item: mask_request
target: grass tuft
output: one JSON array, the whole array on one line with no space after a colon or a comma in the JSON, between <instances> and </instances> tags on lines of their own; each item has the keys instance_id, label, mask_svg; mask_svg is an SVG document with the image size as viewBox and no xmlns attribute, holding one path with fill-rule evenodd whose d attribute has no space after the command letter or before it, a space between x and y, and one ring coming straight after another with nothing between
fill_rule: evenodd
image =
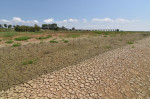
<instances>
[{"instance_id":1,"label":"grass tuft","mask_svg":"<svg viewBox=\"0 0 150 99\"><path fill-rule=\"evenodd\" d=\"M14 42L11 40L4 42L8 44L10 44Z\"/></svg>"},{"instance_id":2,"label":"grass tuft","mask_svg":"<svg viewBox=\"0 0 150 99\"><path fill-rule=\"evenodd\" d=\"M133 44L133 42L132 41L128 41L128 44Z\"/></svg>"},{"instance_id":3,"label":"grass tuft","mask_svg":"<svg viewBox=\"0 0 150 99\"><path fill-rule=\"evenodd\" d=\"M58 41L51 40L50 43L58 43Z\"/></svg>"},{"instance_id":4,"label":"grass tuft","mask_svg":"<svg viewBox=\"0 0 150 99\"><path fill-rule=\"evenodd\" d=\"M22 41L30 39L30 37L19 37L14 39L17 41Z\"/></svg>"},{"instance_id":5,"label":"grass tuft","mask_svg":"<svg viewBox=\"0 0 150 99\"><path fill-rule=\"evenodd\" d=\"M12 47L17 47L22 45L19 43L15 43L17 44L13 44Z\"/></svg>"},{"instance_id":6,"label":"grass tuft","mask_svg":"<svg viewBox=\"0 0 150 99\"><path fill-rule=\"evenodd\" d=\"M24 65L33 64L33 60L27 60L29 61L25 61L21 64Z\"/></svg>"}]
</instances>

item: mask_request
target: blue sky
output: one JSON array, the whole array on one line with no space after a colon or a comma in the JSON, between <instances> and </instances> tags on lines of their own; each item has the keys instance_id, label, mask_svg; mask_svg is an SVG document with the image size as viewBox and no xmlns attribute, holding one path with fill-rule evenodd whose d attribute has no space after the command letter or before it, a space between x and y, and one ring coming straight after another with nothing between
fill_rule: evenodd
<instances>
[{"instance_id":1,"label":"blue sky","mask_svg":"<svg viewBox=\"0 0 150 99\"><path fill-rule=\"evenodd\" d=\"M150 31L150 0L1 0L0 7L0 24L4 24L5 23L10 24L31 25L36 24L40 25L45 23L49 24L50 23L56 23L60 26L65 26L69 28L74 27L81 29L95 29L114 28L118 28L122 30L143 31Z\"/></svg>"}]
</instances>

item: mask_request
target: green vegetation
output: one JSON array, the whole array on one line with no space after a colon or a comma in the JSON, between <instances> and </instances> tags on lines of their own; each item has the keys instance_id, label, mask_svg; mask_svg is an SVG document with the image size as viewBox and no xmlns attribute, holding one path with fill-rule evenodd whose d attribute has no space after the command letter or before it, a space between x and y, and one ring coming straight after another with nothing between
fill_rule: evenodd
<instances>
[{"instance_id":1,"label":"green vegetation","mask_svg":"<svg viewBox=\"0 0 150 99\"><path fill-rule=\"evenodd\" d=\"M5 37L11 37L15 35L19 35L18 34L17 32L0 32L0 36Z\"/></svg>"},{"instance_id":2,"label":"green vegetation","mask_svg":"<svg viewBox=\"0 0 150 99\"><path fill-rule=\"evenodd\" d=\"M12 47L17 47L22 45L19 43L15 43L17 44L13 44Z\"/></svg>"},{"instance_id":3,"label":"green vegetation","mask_svg":"<svg viewBox=\"0 0 150 99\"><path fill-rule=\"evenodd\" d=\"M64 43L68 43L69 41L68 40L64 40Z\"/></svg>"},{"instance_id":4,"label":"green vegetation","mask_svg":"<svg viewBox=\"0 0 150 99\"><path fill-rule=\"evenodd\" d=\"M58 43L58 41L51 40L50 43Z\"/></svg>"},{"instance_id":5,"label":"green vegetation","mask_svg":"<svg viewBox=\"0 0 150 99\"><path fill-rule=\"evenodd\" d=\"M110 49L112 47L110 45L109 45L102 46L106 49Z\"/></svg>"},{"instance_id":6,"label":"green vegetation","mask_svg":"<svg viewBox=\"0 0 150 99\"><path fill-rule=\"evenodd\" d=\"M33 32L40 31L40 27L39 26L35 24L33 28L33 26L24 26L26 25L20 26L18 25L14 27L14 30L18 32Z\"/></svg>"},{"instance_id":7,"label":"green vegetation","mask_svg":"<svg viewBox=\"0 0 150 99\"><path fill-rule=\"evenodd\" d=\"M65 37L70 37L75 38L80 37L80 34L69 34Z\"/></svg>"},{"instance_id":8,"label":"green vegetation","mask_svg":"<svg viewBox=\"0 0 150 99\"><path fill-rule=\"evenodd\" d=\"M41 44L45 42L40 42Z\"/></svg>"},{"instance_id":9,"label":"green vegetation","mask_svg":"<svg viewBox=\"0 0 150 99\"><path fill-rule=\"evenodd\" d=\"M0 43L2 41L0 38Z\"/></svg>"},{"instance_id":10,"label":"green vegetation","mask_svg":"<svg viewBox=\"0 0 150 99\"><path fill-rule=\"evenodd\" d=\"M22 41L30 39L30 37L26 37L28 36L24 37L20 37L14 39L17 41Z\"/></svg>"},{"instance_id":11,"label":"green vegetation","mask_svg":"<svg viewBox=\"0 0 150 99\"><path fill-rule=\"evenodd\" d=\"M62 40L64 43L68 43L70 41L66 40L62 39Z\"/></svg>"},{"instance_id":12,"label":"green vegetation","mask_svg":"<svg viewBox=\"0 0 150 99\"><path fill-rule=\"evenodd\" d=\"M8 44L10 44L14 42L11 40L4 42Z\"/></svg>"},{"instance_id":13,"label":"green vegetation","mask_svg":"<svg viewBox=\"0 0 150 99\"><path fill-rule=\"evenodd\" d=\"M42 40L43 39L47 39L52 37L53 36L49 35L45 37L40 37L36 38Z\"/></svg>"},{"instance_id":14,"label":"green vegetation","mask_svg":"<svg viewBox=\"0 0 150 99\"><path fill-rule=\"evenodd\" d=\"M128 40L128 44L133 44L135 42L129 41Z\"/></svg>"},{"instance_id":15,"label":"green vegetation","mask_svg":"<svg viewBox=\"0 0 150 99\"><path fill-rule=\"evenodd\" d=\"M27 60L29 61L25 61L21 64L24 65L33 64L34 63L33 60Z\"/></svg>"}]
</instances>

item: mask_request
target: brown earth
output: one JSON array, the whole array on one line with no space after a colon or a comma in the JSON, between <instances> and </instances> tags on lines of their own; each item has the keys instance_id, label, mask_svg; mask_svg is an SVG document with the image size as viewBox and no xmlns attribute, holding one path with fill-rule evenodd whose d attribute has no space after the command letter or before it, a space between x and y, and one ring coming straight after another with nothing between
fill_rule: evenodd
<instances>
[{"instance_id":1,"label":"brown earth","mask_svg":"<svg viewBox=\"0 0 150 99\"><path fill-rule=\"evenodd\" d=\"M78 64L67 67L55 72L44 75L41 76L35 79L29 81L17 86L13 87L6 91L0 91L0 98L5 99L149 99L150 97L150 42L150 37L149 37L142 40L138 41L131 45L129 45L112 50L102 54L100 54L94 57L81 62ZM129 35L131 36L129 37L134 36L138 37L138 35ZM111 38L107 38L108 42ZM83 55L83 52L79 54ZM126 38L124 37L124 39L128 39ZM112 44L116 41L112 40L114 41ZM87 46L87 50L89 50L88 48ZM70 52L68 49L68 53ZM95 40L97 41L96 37ZM95 44L96 42L92 43ZM90 47L92 47L91 44ZM82 51L82 49L79 50ZM84 45L83 48L85 47Z\"/></svg>"},{"instance_id":2,"label":"brown earth","mask_svg":"<svg viewBox=\"0 0 150 99\"><path fill-rule=\"evenodd\" d=\"M100 36L92 37L83 37L72 39L67 39L70 41L67 43L62 42L64 41L57 41L60 43L51 43L47 42L47 43L30 44L26 44L15 48L10 46L0 48L0 91L5 90L11 87L16 85L21 84L30 80L38 77L44 74L50 73L68 66L71 66L88 59L110 50L122 47L128 44L127 42L130 41L136 43L136 40L138 40L142 39L147 36L140 34L128 34L126 35L118 35L114 37L107 36L107 37ZM24 65L24 62L28 62L29 61L33 61L33 63Z\"/></svg>"}]
</instances>

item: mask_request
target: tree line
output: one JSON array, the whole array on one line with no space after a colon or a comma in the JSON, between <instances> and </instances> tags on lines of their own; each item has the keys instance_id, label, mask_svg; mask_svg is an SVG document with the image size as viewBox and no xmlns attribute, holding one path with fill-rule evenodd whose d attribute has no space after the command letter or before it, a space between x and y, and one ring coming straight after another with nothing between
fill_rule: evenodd
<instances>
[{"instance_id":1,"label":"tree line","mask_svg":"<svg viewBox=\"0 0 150 99\"><path fill-rule=\"evenodd\" d=\"M58 31L59 30L75 30L74 26L72 29L69 29L63 26L61 27L57 27L59 26L55 23L51 24L42 24L42 27L39 26L35 24L34 26L30 26L20 25L11 25L3 24L5 25L0 24L0 28L14 29L15 31L20 32L33 32L40 31L40 29L45 29Z\"/></svg>"}]
</instances>

